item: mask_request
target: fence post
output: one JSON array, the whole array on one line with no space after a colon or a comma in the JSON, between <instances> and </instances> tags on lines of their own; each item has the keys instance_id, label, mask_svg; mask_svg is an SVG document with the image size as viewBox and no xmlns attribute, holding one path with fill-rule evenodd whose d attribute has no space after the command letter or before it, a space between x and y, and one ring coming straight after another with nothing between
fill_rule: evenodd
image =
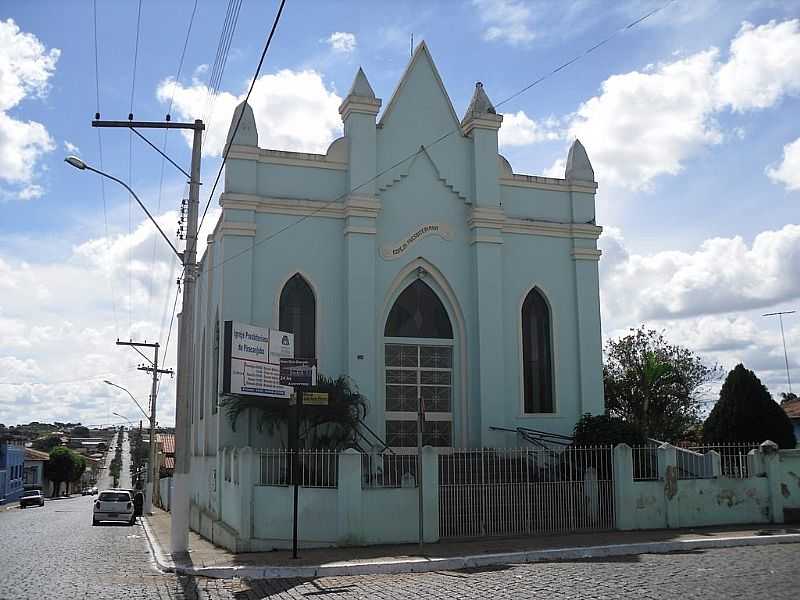
<instances>
[{"instance_id":1,"label":"fence post","mask_svg":"<svg viewBox=\"0 0 800 600\"><path fill-rule=\"evenodd\" d=\"M252 527L255 509L254 504L254 487L258 479L257 472L259 468L259 457L250 446L240 449L238 465L239 471L238 486L233 485L235 475L233 471L234 465L231 465L229 485L231 489L238 491L241 500L240 515L240 523L238 524L239 540L243 545L242 549L236 548L240 551L249 549L253 531ZM230 461L231 457L228 452L224 459Z\"/></svg>"},{"instance_id":2,"label":"fence post","mask_svg":"<svg viewBox=\"0 0 800 600\"><path fill-rule=\"evenodd\" d=\"M634 513L632 488L633 480L633 469L632 448L624 443L620 443L613 448L613 466L614 506L616 527L620 530L630 530L636 528L632 518Z\"/></svg>"},{"instance_id":3,"label":"fence post","mask_svg":"<svg viewBox=\"0 0 800 600\"><path fill-rule=\"evenodd\" d=\"M784 523L783 504L783 499L781 487L779 448L777 444L769 440L761 443L758 450L764 465L768 482L770 509L770 520L774 523Z\"/></svg>"},{"instance_id":4,"label":"fence post","mask_svg":"<svg viewBox=\"0 0 800 600\"><path fill-rule=\"evenodd\" d=\"M439 472L438 455L432 446L425 446L422 450L421 462L423 487L423 536L426 543L438 542L440 538L439 523Z\"/></svg>"},{"instance_id":5,"label":"fence post","mask_svg":"<svg viewBox=\"0 0 800 600\"><path fill-rule=\"evenodd\" d=\"M763 459L763 455L760 449L753 449L748 452L747 457L747 463L748 473L750 477L766 477L766 471Z\"/></svg>"},{"instance_id":6,"label":"fence post","mask_svg":"<svg viewBox=\"0 0 800 600\"><path fill-rule=\"evenodd\" d=\"M338 476L337 499L338 524L337 528L339 545L357 545L365 543L362 518L363 513L362 506L362 454L354 449L350 448L338 454ZM388 514L386 518L392 518Z\"/></svg>"},{"instance_id":7,"label":"fence post","mask_svg":"<svg viewBox=\"0 0 800 600\"><path fill-rule=\"evenodd\" d=\"M678 481L677 452L675 447L667 443L663 443L657 450L659 475L660 479L664 481L664 493L666 525L667 528L675 528L680 526L679 510L678 505Z\"/></svg>"},{"instance_id":8,"label":"fence post","mask_svg":"<svg viewBox=\"0 0 800 600\"><path fill-rule=\"evenodd\" d=\"M709 469L709 473L712 478L718 478L723 476L721 457L720 453L714 450L712 450L706 453L707 468Z\"/></svg>"}]
</instances>

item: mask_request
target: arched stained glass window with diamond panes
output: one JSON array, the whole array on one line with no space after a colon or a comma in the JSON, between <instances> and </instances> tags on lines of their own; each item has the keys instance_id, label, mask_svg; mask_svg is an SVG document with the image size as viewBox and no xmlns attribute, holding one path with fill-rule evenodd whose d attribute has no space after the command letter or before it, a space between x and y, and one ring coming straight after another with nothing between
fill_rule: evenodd
<instances>
[{"instance_id":1,"label":"arched stained glass window with diamond panes","mask_svg":"<svg viewBox=\"0 0 800 600\"><path fill-rule=\"evenodd\" d=\"M420 280L415 280L397 298L388 316L384 332L385 342L386 444L395 448L415 448L417 444L416 420L420 397L427 417L423 428L423 445L449 447L452 443L453 350L453 333L449 316L440 299L430 287Z\"/></svg>"}]
</instances>

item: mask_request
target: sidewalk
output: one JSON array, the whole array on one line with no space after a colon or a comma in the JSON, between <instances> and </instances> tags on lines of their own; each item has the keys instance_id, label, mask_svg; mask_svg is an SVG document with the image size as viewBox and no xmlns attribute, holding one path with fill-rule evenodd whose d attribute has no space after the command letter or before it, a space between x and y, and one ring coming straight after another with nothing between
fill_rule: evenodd
<instances>
[{"instance_id":1,"label":"sidewalk","mask_svg":"<svg viewBox=\"0 0 800 600\"><path fill-rule=\"evenodd\" d=\"M454 541L426 544L422 555L414 544L300 550L298 559L291 559L291 551L256 552L235 554L213 545L193 531L189 531L189 555L175 559L169 555L170 537L170 514L155 507L153 515L144 518L146 533L157 562L162 569L179 573L221 578L245 577L260 578L311 577L450 570L489 565L616 556L646 553L662 553L724 547L774 544L779 543L800 543L800 529L773 525L627 532L611 531L598 533Z\"/></svg>"}]
</instances>

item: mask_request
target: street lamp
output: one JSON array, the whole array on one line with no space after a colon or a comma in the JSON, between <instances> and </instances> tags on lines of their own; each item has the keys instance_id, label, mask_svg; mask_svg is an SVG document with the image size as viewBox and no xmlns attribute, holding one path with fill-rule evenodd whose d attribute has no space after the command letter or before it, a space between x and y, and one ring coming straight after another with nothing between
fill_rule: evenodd
<instances>
[{"instance_id":1,"label":"street lamp","mask_svg":"<svg viewBox=\"0 0 800 600\"><path fill-rule=\"evenodd\" d=\"M144 511L149 514L152 513L152 504L157 494L159 480L156 463L155 424L155 419L148 415L141 406L133 395L125 388L107 380L103 382L127 393L145 417L149 423L149 434L150 438L149 445L149 460L150 464L149 466L151 485L151 491L149 496L145 494L146 504Z\"/></svg>"},{"instance_id":2,"label":"street lamp","mask_svg":"<svg viewBox=\"0 0 800 600\"><path fill-rule=\"evenodd\" d=\"M183 256L172 243L151 214L132 189L123 181L109 174L95 168L87 164L77 156L71 155L63 159L70 165L80 170L88 170L114 181L125 187L144 211L167 243L181 262L183 262Z\"/></svg>"},{"instance_id":3,"label":"street lamp","mask_svg":"<svg viewBox=\"0 0 800 600\"><path fill-rule=\"evenodd\" d=\"M793 314L798 311L792 310L790 311L782 311L763 314L762 316L778 316L779 318L780 328L783 345L787 380L789 390L789 394L792 394L792 387L787 352L782 319L783 315Z\"/></svg>"},{"instance_id":4,"label":"street lamp","mask_svg":"<svg viewBox=\"0 0 800 600\"><path fill-rule=\"evenodd\" d=\"M113 412L111 414L119 417L127 421L130 427L133 428L133 425L131 421L125 416L119 413Z\"/></svg>"}]
</instances>

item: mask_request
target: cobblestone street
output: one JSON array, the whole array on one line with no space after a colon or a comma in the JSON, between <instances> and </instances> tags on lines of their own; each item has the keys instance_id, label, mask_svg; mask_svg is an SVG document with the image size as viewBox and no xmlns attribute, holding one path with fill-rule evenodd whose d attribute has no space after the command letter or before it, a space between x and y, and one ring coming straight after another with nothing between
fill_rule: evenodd
<instances>
[{"instance_id":1,"label":"cobblestone street","mask_svg":"<svg viewBox=\"0 0 800 600\"><path fill-rule=\"evenodd\" d=\"M169 598L181 599L208 598L231 598L226 590L232 588L232 582L199 579L163 574L156 569L141 524L133 526L109 524L95 527L91 525L94 496L74 496L55 500L47 499L44 507L19 509L16 502L0 508L0 538L3 554L0 564L0 600L88 599ZM124 456L124 469L127 476L129 460ZM128 454L128 444L123 444L123 455Z\"/></svg>"},{"instance_id":2,"label":"cobblestone street","mask_svg":"<svg viewBox=\"0 0 800 600\"><path fill-rule=\"evenodd\" d=\"M501 599L540 598L548 600L643 599L719 600L761 598L793 600L797 598L800 575L797 568L800 544L722 549L661 555L648 555L502 567L490 567L465 571L415 574L325 578L314 580L264 580L239 582L235 596L236 600L275 599L326 596L344 600L359 598L423 598L430 600L450 598Z\"/></svg>"}]
</instances>

